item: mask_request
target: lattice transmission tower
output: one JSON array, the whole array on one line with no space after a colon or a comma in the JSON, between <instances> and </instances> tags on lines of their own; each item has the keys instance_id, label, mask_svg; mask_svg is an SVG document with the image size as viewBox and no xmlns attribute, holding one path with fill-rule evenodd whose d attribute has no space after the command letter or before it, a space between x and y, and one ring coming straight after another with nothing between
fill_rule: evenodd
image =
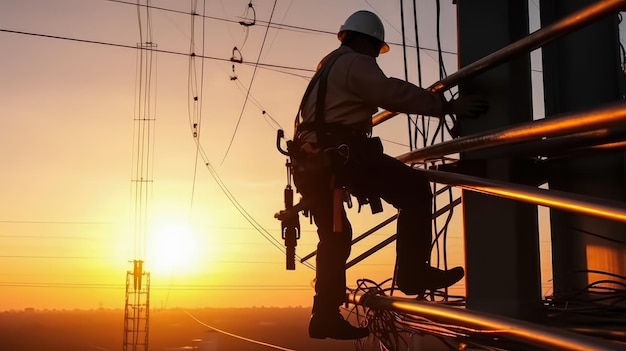
<instances>
[{"instance_id":1,"label":"lattice transmission tower","mask_svg":"<svg viewBox=\"0 0 626 351\"><path fill-rule=\"evenodd\" d=\"M152 29L150 13L150 0L146 0L145 5L137 3L138 13L140 41L137 45L136 103L134 121L133 162L131 184L131 219L133 223L134 247L132 266L126 273L126 291L124 323L123 351L147 351L149 336L150 284L150 273L144 270L144 259L147 234L150 222L150 216L149 207L152 196L155 121L153 104L156 100L156 81L154 77L156 72L156 52L157 46L152 40Z\"/></svg>"}]
</instances>

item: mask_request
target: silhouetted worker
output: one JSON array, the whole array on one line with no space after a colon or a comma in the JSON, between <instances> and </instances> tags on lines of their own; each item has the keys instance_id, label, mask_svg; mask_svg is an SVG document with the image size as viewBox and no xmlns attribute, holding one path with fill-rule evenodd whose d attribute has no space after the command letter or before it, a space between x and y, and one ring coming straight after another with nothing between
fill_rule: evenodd
<instances>
[{"instance_id":1,"label":"silhouetted worker","mask_svg":"<svg viewBox=\"0 0 626 351\"><path fill-rule=\"evenodd\" d=\"M369 203L374 213L380 211L380 198L399 209L397 224L397 287L406 294L413 295L451 286L464 276L464 268L458 267L445 271L430 266L432 193L429 181L411 167L384 153L380 139L371 137L373 115L380 107L390 111L440 117L450 113L475 117L486 111L488 106L484 100L474 97L464 97L449 102L440 94L433 93L402 80L388 77L382 72L376 61L378 54L388 52L389 46L384 42L384 26L375 14L367 11L358 11L347 18L338 33L341 46L323 58L303 97L296 123L295 137L289 148L294 162L294 183L308 205L318 230L319 239L316 262L315 294L308 335L313 338L358 339L368 335L367 327L354 327L342 317L338 307L346 301L346 286L345 265L350 253L352 232L343 204L346 189L359 200L359 205Z\"/></svg>"}]
</instances>

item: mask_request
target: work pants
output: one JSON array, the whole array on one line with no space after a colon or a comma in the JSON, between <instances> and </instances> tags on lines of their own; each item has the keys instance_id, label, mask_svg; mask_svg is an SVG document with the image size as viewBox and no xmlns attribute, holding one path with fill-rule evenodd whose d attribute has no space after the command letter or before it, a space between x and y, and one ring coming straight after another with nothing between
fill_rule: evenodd
<instances>
[{"instance_id":1,"label":"work pants","mask_svg":"<svg viewBox=\"0 0 626 351\"><path fill-rule=\"evenodd\" d=\"M396 249L397 270L396 280L400 288L403 282L409 284L416 279L426 268L430 259L432 236L432 193L429 180L415 169L392 157L382 153L349 165L348 170L348 177L355 188L354 195L358 197L360 191L366 192L367 197L378 196L398 209Z\"/></svg>"},{"instance_id":2,"label":"work pants","mask_svg":"<svg viewBox=\"0 0 626 351\"><path fill-rule=\"evenodd\" d=\"M432 217L431 207L432 203L432 194L429 181L420 173L393 157L380 153L347 162L342 176L355 196L379 197L398 209L396 253L397 253L397 281L408 281L418 279L419 271L425 268L430 257ZM346 286L345 265L351 250L352 229L342 205L341 216L341 231L333 232L333 191L329 184L329 179L317 179L317 190L308 189L310 193L302 195L313 201L310 209L317 227L319 239L316 262L316 274L314 312L336 310L346 299Z\"/></svg>"}]
</instances>

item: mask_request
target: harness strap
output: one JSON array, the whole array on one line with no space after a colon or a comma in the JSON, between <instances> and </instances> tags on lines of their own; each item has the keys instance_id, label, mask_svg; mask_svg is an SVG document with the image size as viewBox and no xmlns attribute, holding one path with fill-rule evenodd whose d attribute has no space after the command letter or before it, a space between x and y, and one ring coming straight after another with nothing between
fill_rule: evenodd
<instances>
[{"instance_id":1,"label":"harness strap","mask_svg":"<svg viewBox=\"0 0 626 351\"><path fill-rule=\"evenodd\" d=\"M319 143L326 129L325 120L325 100L327 92L327 79L331 68L338 58L347 53L345 52L333 52L326 57L322 62L322 66L314 75L305 92L301 101L295 123L296 127L296 134L303 125L307 129L315 131ZM299 121L304 104L311 94L317 83L318 88L315 109L315 114L314 121L300 124Z\"/></svg>"}]
</instances>

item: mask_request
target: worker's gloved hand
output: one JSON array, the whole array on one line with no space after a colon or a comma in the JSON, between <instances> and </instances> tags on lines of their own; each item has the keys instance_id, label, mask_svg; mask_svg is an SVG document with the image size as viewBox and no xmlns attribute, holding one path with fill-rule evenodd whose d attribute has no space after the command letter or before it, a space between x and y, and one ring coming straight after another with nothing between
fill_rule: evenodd
<instances>
[{"instance_id":1,"label":"worker's gloved hand","mask_svg":"<svg viewBox=\"0 0 626 351\"><path fill-rule=\"evenodd\" d=\"M470 118L477 118L486 113L489 109L489 104L487 100L483 97L478 95L466 95L458 98L449 102L450 106L450 112L455 115Z\"/></svg>"}]
</instances>

